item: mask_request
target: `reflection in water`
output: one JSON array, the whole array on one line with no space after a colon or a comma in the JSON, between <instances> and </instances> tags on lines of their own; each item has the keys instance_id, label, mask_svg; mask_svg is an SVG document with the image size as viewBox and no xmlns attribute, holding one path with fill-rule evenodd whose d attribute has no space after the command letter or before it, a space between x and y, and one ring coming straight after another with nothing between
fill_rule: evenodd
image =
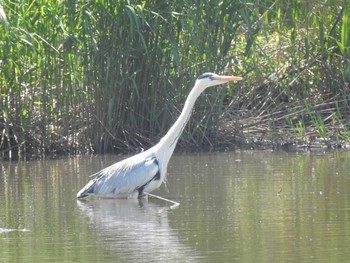
<instances>
[{"instance_id":1,"label":"reflection in water","mask_svg":"<svg viewBox=\"0 0 350 263\"><path fill-rule=\"evenodd\" d=\"M310 262L348 262L350 257L350 152L298 153L247 151L217 153L175 155L171 160L168 172L168 192L164 186L153 193L182 203L177 209L171 210L168 203L153 199L141 203L137 200L96 199L77 202L75 194L89 180L88 175L117 161L118 156L79 156L57 160L12 163L0 162L0 262L178 262ZM29 229L28 233L14 230Z\"/></svg>"},{"instance_id":2,"label":"reflection in water","mask_svg":"<svg viewBox=\"0 0 350 263\"><path fill-rule=\"evenodd\" d=\"M168 208L157 205L147 200L94 199L85 201L77 201L78 205L81 210L89 219L96 236L104 245L108 252L115 251L116 255L110 256L117 256L124 261L139 262L158 262L164 260L168 262L194 262L199 258L193 250L183 245L179 239L176 232L169 226L168 217Z\"/></svg>"},{"instance_id":3,"label":"reflection in water","mask_svg":"<svg viewBox=\"0 0 350 263\"><path fill-rule=\"evenodd\" d=\"M25 232L31 231L27 229L26 228L20 229L14 229L4 228L0 228L0 234L3 233L16 232L14 231Z\"/></svg>"},{"instance_id":4,"label":"reflection in water","mask_svg":"<svg viewBox=\"0 0 350 263\"><path fill-rule=\"evenodd\" d=\"M174 158L169 171L169 193L175 194L174 198L181 203L178 213L171 214L170 221L173 228L178 229L179 237L186 236L190 246L201 252L205 262L221 261L230 262L306 262L310 259L317 259L317 262L346 262L350 253L348 249L350 245L350 190L350 153L274 153L260 152L219 153L200 155L196 157L183 155Z\"/></svg>"}]
</instances>

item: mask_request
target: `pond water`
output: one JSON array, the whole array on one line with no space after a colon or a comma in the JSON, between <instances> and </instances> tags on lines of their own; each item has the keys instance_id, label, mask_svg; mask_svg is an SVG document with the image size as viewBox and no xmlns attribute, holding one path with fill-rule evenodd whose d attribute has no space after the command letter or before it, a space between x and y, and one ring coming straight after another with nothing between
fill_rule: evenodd
<instances>
[{"instance_id":1,"label":"pond water","mask_svg":"<svg viewBox=\"0 0 350 263\"><path fill-rule=\"evenodd\" d=\"M255 151L240 151L203 154L183 154L173 156L169 164L167 185L152 193L181 203L176 209L170 209L171 204L157 199L137 200L94 199L79 201L75 199L76 192L89 180L88 176L96 171L121 159L121 156L84 156L70 157L54 160L23 162L0 162L0 262L288 262L348 262L350 254L350 153L342 152L292 153Z\"/></svg>"}]
</instances>

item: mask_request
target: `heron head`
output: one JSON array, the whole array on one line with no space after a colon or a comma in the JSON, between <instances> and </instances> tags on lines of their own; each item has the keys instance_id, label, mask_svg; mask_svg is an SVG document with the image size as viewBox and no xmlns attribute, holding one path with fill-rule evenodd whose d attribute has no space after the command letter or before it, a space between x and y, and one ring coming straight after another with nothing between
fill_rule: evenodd
<instances>
[{"instance_id":1,"label":"heron head","mask_svg":"<svg viewBox=\"0 0 350 263\"><path fill-rule=\"evenodd\" d=\"M239 81L243 79L242 77L232 76L221 76L214 73L204 73L198 77L196 81L196 85L205 88L209 87L226 83L230 81Z\"/></svg>"}]
</instances>

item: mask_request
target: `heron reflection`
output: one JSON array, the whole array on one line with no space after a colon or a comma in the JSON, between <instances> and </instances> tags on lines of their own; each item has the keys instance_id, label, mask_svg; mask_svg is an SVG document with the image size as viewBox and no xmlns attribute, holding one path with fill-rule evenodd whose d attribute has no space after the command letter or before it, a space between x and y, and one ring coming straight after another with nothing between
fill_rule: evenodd
<instances>
[{"instance_id":1,"label":"heron reflection","mask_svg":"<svg viewBox=\"0 0 350 263\"><path fill-rule=\"evenodd\" d=\"M89 220L93 233L101 242L103 249L108 249L108 256L112 256L123 261L138 262L153 262L163 260L170 262L196 262L199 258L198 253L192 248L187 246L184 241L178 236L177 231L171 228L168 217L172 210L167 207L162 206L145 199L129 199L125 200L113 199L94 199L85 201L77 200L79 209Z\"/></svg>"}]
</instances>

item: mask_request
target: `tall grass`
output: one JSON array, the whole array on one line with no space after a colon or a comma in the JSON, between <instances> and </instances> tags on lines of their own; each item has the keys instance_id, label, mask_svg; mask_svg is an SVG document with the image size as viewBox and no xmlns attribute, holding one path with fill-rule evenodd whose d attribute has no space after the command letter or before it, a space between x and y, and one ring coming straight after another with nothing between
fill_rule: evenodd
<instances>
[{"instance_id":1,"label":"tall grass","mask_svg":"<svg viewBox=\"0 0 350 263\"><path fill-rule=\"evenodd\" d=\"M301 123L307 127L306 138L320 136L328 136L336 139L340 133L342 138L349 138L349 120L344 116L349 114L349 107L348 100L350 95L349 82L350 51L347 37L349 33L347 17L349 1L324 1L320 2L289 0L291 1L262 2L259 7L252 5L251 11L255 14L255 19L247 20L253 22L246 23L250 38L242 41L241 45L247 47L246 43L250 43L249 55L243 59L242 67L248 72L247 84L232 101L224 119L226 129L232 129L240 125L241 134L236 134L240 140L246 136L246 131L253 135L253 143L259 137L266 138L266 132L270 133L270 139L282 143L288 140L293 127ZM271 131L271 126L277 127L275 131ZM237 118L236 112L241 113ZM277 134L277 138L271 138Z\"/></svg>"},{"instance_id":2,"label":"tall grass","mask_svg":"<svg viewBox=\"0 0 350 263\"><path fill-rule=\"evenodd\" d=\"M159 139L167 130L179 114L186 96L197 75L207 71L229 74L246 75L246 81L233 91L218 89L206 93L196 105L194 120L188 127L179 144L212 147L221 140L222 134L216 130L230 134L235 130L265 122L272 122L289 119L296 124L301 116L306 124L308 115L311 126L316 117L325 119L330 112L313 116L299 108L306 102L312 109L330 101L337 103L336 120L342 123L345 130L349 126L344 117L350 111L348 106L350 71L349 51L348 6L347 1L302 2L297 0L248 2L244 1L114 1L109 0L89 1L14 1L2 0L0 12L0 131L0 150L8 154L19 155L35 154L41 156L50 153L79 153L133 151L147 147Z\"/></svg>"}]
</instances>

